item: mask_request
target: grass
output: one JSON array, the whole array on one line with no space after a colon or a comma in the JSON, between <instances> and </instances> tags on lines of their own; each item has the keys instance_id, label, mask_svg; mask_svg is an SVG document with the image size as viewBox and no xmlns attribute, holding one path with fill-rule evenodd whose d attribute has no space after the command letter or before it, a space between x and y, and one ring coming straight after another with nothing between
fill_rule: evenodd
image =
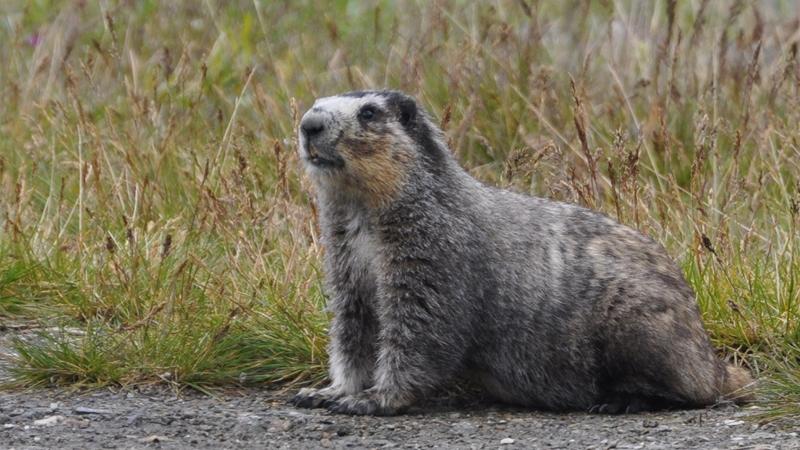
<instances>
[{"instance_id":1,"label":"grass","mask_svg":"<svg viewBox=\"0 0 800 450\"><path fill-rule=\"evenodd\" d=\"M240 383L316 382L325 378L325 327L318 241L310 187L297 166L294 131L298 117L315 97L360 88L391 87L414 93L441 123L455 154L475 176L487 182L595 208L656 238L680 262L697 295L708 330L723 356L743 361L762 376L765 394L787 413L800 413L800 256L800 129L800 63L791 2L632 1L510 2L332 2L324 10L315 2L132 2L10 1L0 7L0 165L0 319L34 320L41 325L41 336L16 341L12 380L15 385L164 383L201 389Z\"/></svg>"}]
</instances>

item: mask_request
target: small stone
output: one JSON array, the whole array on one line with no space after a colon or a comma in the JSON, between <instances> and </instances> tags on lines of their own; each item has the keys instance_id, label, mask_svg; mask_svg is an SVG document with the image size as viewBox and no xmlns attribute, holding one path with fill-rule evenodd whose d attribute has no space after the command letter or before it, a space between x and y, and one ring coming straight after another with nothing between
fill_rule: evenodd
<instances>
[{"instance_id":1,"label":"small stone","mask_svg":"<svg viewBox=\"0 0 800 450\"><path fill-rule=\"evenodd\" d=\"M139 413L135 413L128 416L127 420L127 424L130 425L138 425L141 421L142 415Z\"/></svg>"},{"instance_id":2,"label":"small stone","mask_svg":"<svg viewBox=\"0 0 800 450\"><path fill-rule=\"evenodd\" d=\"M59 408L60 404L57 402L52 402L49 404L49 408L52 410L56 410Z\"/></svg>"},{"instance_id":3,"label":"small stone","mask_svg":"<svg viewBox=\"0 0 800 450\"><path fill-rule=\"evenodd\" d=\"M723 425L728 426L736 426L743 425L745 422L741 420L736 420L728 419L723 421Z\"/></svg>"},{"instance_id":4,"label":"small stone","mask_svg":"<svg viewBox=\"0 0 800 450\"><path fill-rule=\"evenodd\" d=\"M501 445L507 445L512 444L516 441L514 439L510 438L503 438L500 442Z\"/></svg>"},{"instance_id":5,"label":"small stone","mask_svg":"<svg viewBox=\"0 0 800 450\"><path fill-rule=\"evenodd\" d=\"M462 434L468 433L476 430L476 426L469 422L464 421L460 421L455 423L451 425L451 432L455 433Z\"/></svg>"},{"instance_id":6,"label":"small stone","mask_svg":"<svg viewBox=\"0 0 800 450\"><path fill-rule=\"evenodd\" d=\"M46 413L51 412L49 409L39 408L33 408L25 411L21 416L23 418L30 419L34 419L43 417Z\"/></svg>"},{"instance_id":7,"label":"small stone","mask_svg":"<svg viewBox=\"0 0 800 450\"><path fill-rule=\"evenodd\" d=\"M168 437L160 435L149 435L151 436L144 437L139 439L139 442L146 443L158 443L167 441L171 440Z\"/></svg>"},{"instance_id":8,"label":"small stone","mask_svg":"<svg viewBox=\"0 0 800 450\"><path fill-rule=\"evenodd\" d=\"M269 433L283 432L291 430L294 426L293 422L286 420L279 419L272 421L270 425L267 430Z\"/></svg>"},{"instance_id":9,"label":"small stone","mask_svg":"<svg viewBox=\"0 0 800 450\"><path fill-rule=\"evenodd\" d=\"M54 415L33 421L33 425L38 426L52 426L62 421L66 418L61 415Z\"/></svg>"},{"instance_id":10,"label":"small stone","mask_svg":"<svg viewBox=\"0 0 800 450\"><path fill-rule=\"evenodd\" d=\"M76 414L83 415L95 414L100 415L107 414L111 414L111 411L103 409L98 409L86 407L77 407L73 410Z\"/></svg>"}]
</instances>

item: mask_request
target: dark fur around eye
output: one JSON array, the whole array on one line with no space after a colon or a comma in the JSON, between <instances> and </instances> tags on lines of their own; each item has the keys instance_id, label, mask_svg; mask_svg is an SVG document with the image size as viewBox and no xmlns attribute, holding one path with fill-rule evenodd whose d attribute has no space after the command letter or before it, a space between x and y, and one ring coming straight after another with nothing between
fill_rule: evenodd
<instances>
[{"instance_id":1,"label":"dark fur around eye","mask_svg":"<svg viewBox=\"0 0 800 450\"><path fill-rule=\"evenodd\" d=\"M358 119L366 121L371 120L377 116L378 112L376 107L368 104L364 106L359 110L358 115Z\"/></svg>"}]
</instances>

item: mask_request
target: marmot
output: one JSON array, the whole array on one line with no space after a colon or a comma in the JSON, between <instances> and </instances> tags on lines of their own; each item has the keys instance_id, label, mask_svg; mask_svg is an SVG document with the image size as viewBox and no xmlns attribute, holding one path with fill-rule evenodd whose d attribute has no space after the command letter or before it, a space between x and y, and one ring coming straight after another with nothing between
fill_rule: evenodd
<instances>
[{"instance_id":1,"label":"marmot","mask_svg":"<svg viewBox=\"0 0 800 450\"><path fill-rule=\"evenodd\" d=\"M601 214L581 207L485 186L463 170L447 148L443 134L413 98L397 91L360 91L318 99L300 121L299 155L315 186L324 254L325 288L333 318L330 327L330 387L302 390L290 401L300 407L324 407L340 413L388 415L400 413L427 394L465 373L499 401L548 410L582 410L612 413L710 405L722 399L736 400L751 381L748 371L723 362L715 354L701 320L694 294L665 250L653 240Z\"/></svg>"}]
</instances>

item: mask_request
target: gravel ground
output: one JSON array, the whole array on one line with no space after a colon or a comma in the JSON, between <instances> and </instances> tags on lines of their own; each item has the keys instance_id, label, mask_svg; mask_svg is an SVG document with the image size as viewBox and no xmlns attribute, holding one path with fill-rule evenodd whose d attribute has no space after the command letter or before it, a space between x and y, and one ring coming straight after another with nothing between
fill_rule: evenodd
<instances>
[{"instance_id":1,"label":"gravel ground","mask_svg":"<svg viewBox=\"0 0 800 450\"><path fill-rule=\"evenodd\" d=\"M162 448L166 449L279 448L434 448L539 448L620 449L757 448L761 449L800 448L797 432L788 427L760 426L744 418L749 411L730 408L621 416L537 413L490 405L452 406L433 404L404 416L384 418L333 415L324 410L299 410L284 404L289 394L252 390L215 398L191 392L179 396L164 390L113 392L109 390L73 394L54 390L38 390L33 392L0 394L0 445L4 448Z\"/></svg>"},{"instance_id":2,"label":"gravel ground","mask_svg":"<svg viewBox=\"0 0 800 450\"><path fill-rule=\"evenodd\" d=\"M301 410L285 404L291 393L251 389L212 397L194 392L177 393L163 388L146 390L70 392L65 390L47 389L28 392L0 392L0 449L68 448L83 449L117 448L205 449L250 448L513 448L642 449L736 448L763 449L800 448L800 422L760 425L744 416L753 413L753 407L742 409L730 407L707 410L682 411L620 416L542 413L464 400L435 399L403 416L383 418L333 415L325 410Z\"/></svg>"}]
</instances>

